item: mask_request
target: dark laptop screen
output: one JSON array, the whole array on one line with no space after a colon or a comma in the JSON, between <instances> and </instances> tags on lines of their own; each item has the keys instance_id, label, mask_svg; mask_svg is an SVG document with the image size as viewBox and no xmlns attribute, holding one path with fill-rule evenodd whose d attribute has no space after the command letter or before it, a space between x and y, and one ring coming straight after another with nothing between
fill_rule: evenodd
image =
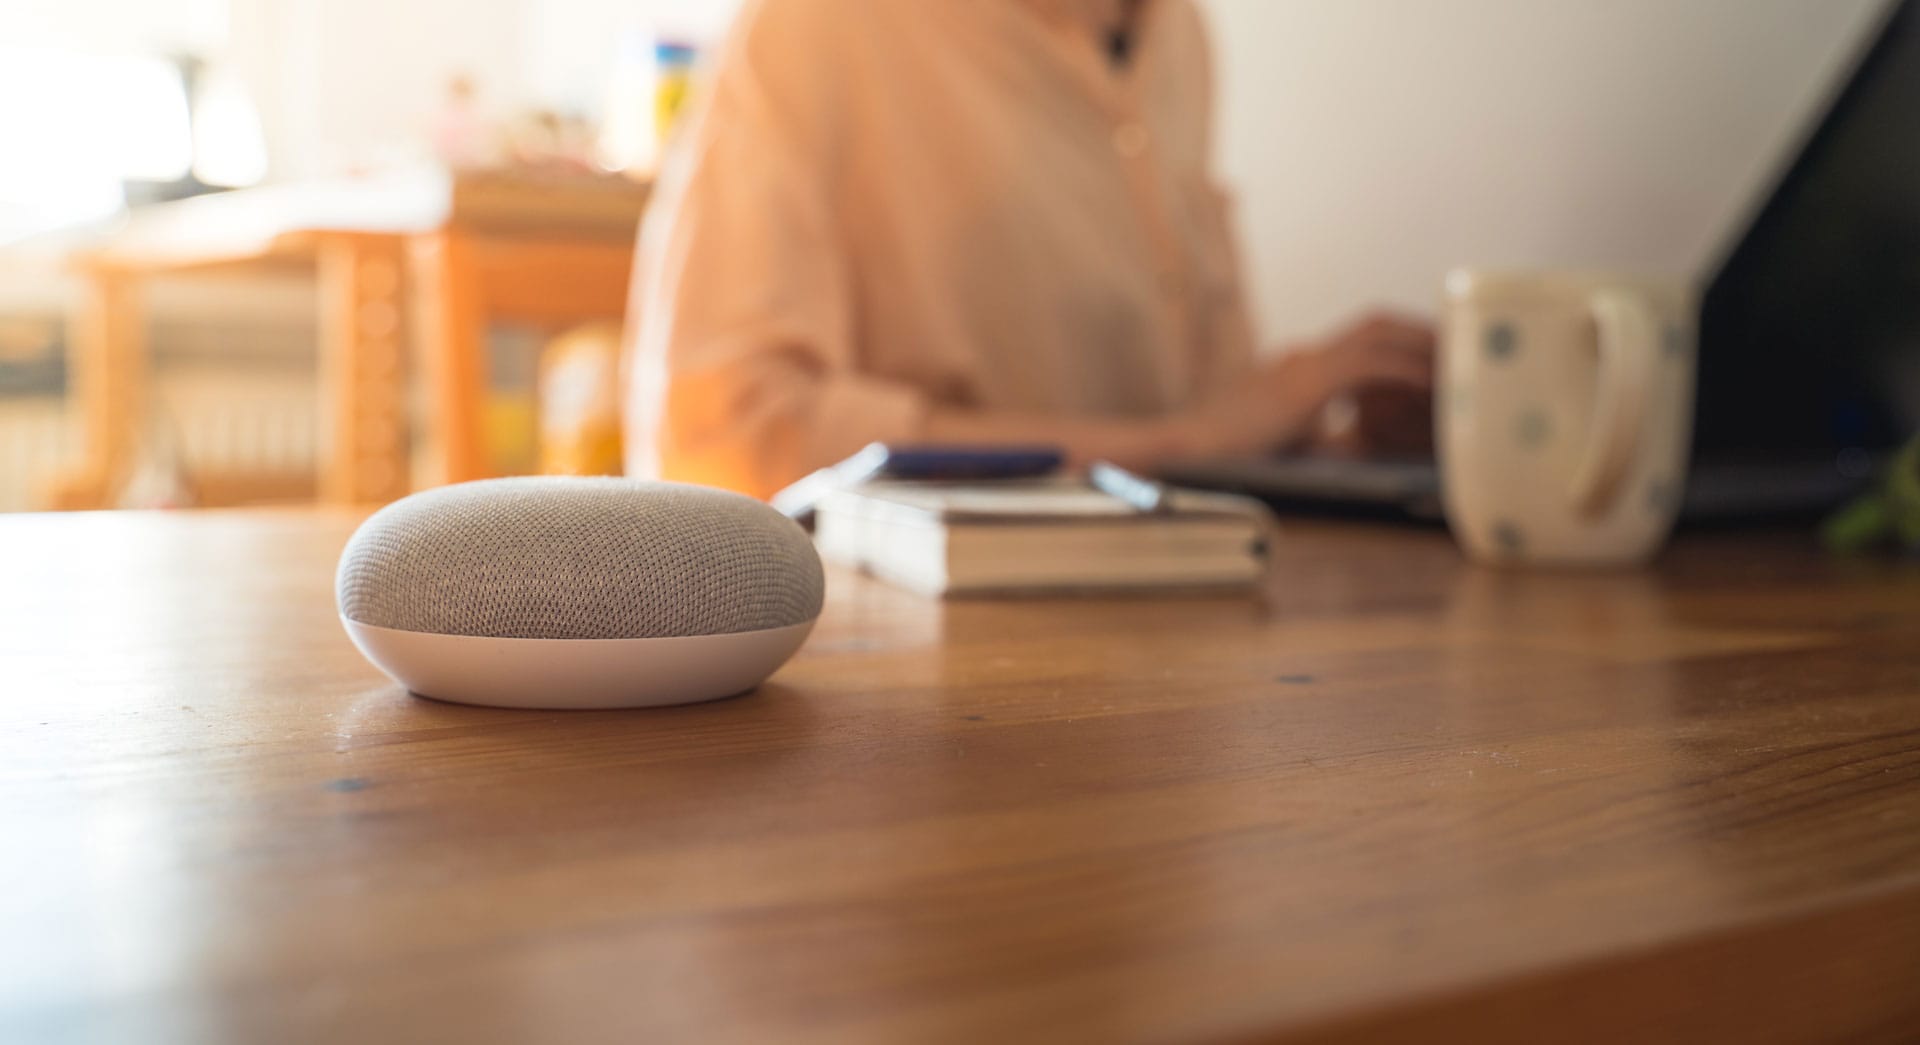
<instances>
[{"instance_id":1,"label":"dark laptop screen","mask_svg":"<svg viewBox=\"0 0 1920 1045\"><path fill-rule=\"evenodd\" d=\"M1696 455L1712 460L1828 457L1852 447L1883 451L1920 429L1920 5L1902 0L1744 237L1730 254L1703 298Z\"/></svg>"}]
</instances>

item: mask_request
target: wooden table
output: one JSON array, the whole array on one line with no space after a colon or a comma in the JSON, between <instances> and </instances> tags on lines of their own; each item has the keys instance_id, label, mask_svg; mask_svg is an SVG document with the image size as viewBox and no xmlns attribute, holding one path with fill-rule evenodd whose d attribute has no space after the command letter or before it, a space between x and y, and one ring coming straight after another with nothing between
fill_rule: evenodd
<instances>
[{"instance_id":1,"label":"wooden table","mask_svg":"<svg viewBox=\"0 0 1920 1045\"><path fill-rule=\"evenodd\" d=\"M525 175L424 169L377 177L252 189L185 200L141 211L112 235L75 253L87 290L71 350L86 458L53 494L60 508L106 506L146 433L149 390L143 286L157 276L211 271L298 268L318 274L324 447L316 493L340 504L381 503L421 486L487 476L481 415L488 378L484 337L492 322L555 327L620 316L625 308L635 229L648 190L620 179L541 179ZM407 330L410 316L418 320L427 475L411 476ZM244 500L254 487L245 476L197 476L217 500Z\"/></svg>"},{"instance_id":2,"label":"wooden table","mask_svg":"<svg viewBox=\"0 0 1920 1045\"><path fill-rule=\"evenodd\" d=\"M631 713L514 713L409 698L359 659L334 619L330 575L353 515L290 512L16 517L0 520L0 1038L22 1041L1112 1041L1264 1036L1293 1040L1911 1040L1920 1035L1920 566L1828 560L1794 537L1747 534L1686 541L1652 574L1508 575L1469 568L1436 532L1289 527L1269 605L1229 598L937 603L836 573L823 622L800 657L754 695L710 705Z\"/></svg>"}]
</instances>

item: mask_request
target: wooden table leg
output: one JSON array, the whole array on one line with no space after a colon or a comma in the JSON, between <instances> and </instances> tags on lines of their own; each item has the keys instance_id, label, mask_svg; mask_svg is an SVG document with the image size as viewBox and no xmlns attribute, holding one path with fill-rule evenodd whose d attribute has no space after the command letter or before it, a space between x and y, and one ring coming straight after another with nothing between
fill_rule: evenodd
<instances>
[{"instance_id":1,"label":"wooden table leg","mask_svg":"<svg viewBox=\"0 0 1920 1045\"><path fill-rule=\"evenodd\" d=\"M131 273L107 266L89 266L85 271L84 296L71 338L71 402L80 414L84 445L83 459L76 471L56 481L49 500L58 509L106 508L132 463L137 440L145 430L149 402L147 332L142 282Z\"/></svg>"},{"instance_id":2,"label":"wooden table leg","mask_svg":"<svg viewBox=\"0 0 1920 1045\"><path fill-rule=\"evenodd\" d=\"M404 337L403 252L399 236L344 233L327 235L318 247L323 416L327 424L320 479L322 500L348 504L383 503L405 495L409 488L407 402L403 353Z\"/></svg>"},{"instance_id":3,"label":"wooden table leg","mask_svg":"<svg viewBox=\"0 0 1920 1045\"><path fill-rule=\"evenodd\" d=\"M431 474L420 477L425 483L457 482L486 477L493 473L485 447L484 413L488 382L485 315L472 244L457 231L445 230L413 238L411 250L421 332L420 353L429 400L427 407L428 445L425 467Z\"/></svg>"}]
</instances>

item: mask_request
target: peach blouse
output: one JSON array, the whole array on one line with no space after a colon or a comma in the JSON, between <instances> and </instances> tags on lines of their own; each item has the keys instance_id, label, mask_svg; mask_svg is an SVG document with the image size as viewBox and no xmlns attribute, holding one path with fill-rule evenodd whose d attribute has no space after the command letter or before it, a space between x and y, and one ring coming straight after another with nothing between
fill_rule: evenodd
<instances>
[{"instance_id":1,"label":"peach blouse","mask_svg":"<svg viewBox=\"0 0 1920 1045\"><path fill-rule=\"evenodd\" d=\"M1211 65L1200 17L1190 0L1147 0L1130 62L1114 65L1103 42L1119 0L748 0L716 62L702 100L665 163L641 239L634 294L627 417L629 474L723 485L762 496L873 441L913 442L933 406L1027 414L1121 417L1163 414L1191 403L1245 370L1253 350L1225 202L1211 174Z\"/></svg>"}]
</instances>

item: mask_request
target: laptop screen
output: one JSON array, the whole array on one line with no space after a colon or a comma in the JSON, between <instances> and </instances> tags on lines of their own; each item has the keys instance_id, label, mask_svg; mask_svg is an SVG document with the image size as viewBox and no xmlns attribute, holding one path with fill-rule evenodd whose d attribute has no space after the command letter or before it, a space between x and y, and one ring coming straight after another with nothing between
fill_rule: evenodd
<instances>
[{"instance_id":1,"label":"laptop screen","mask_svg":"<svg viewBox=\"0 0 1920 1045\"><path fill-rule=\"evenodd\" d=\"M1861 459L1860 450L1881 453L1920 430L1920 3L1902 0L1710 286L1703 300L1695 456L1711 460Z\"/></svg>"}]
</instances>

